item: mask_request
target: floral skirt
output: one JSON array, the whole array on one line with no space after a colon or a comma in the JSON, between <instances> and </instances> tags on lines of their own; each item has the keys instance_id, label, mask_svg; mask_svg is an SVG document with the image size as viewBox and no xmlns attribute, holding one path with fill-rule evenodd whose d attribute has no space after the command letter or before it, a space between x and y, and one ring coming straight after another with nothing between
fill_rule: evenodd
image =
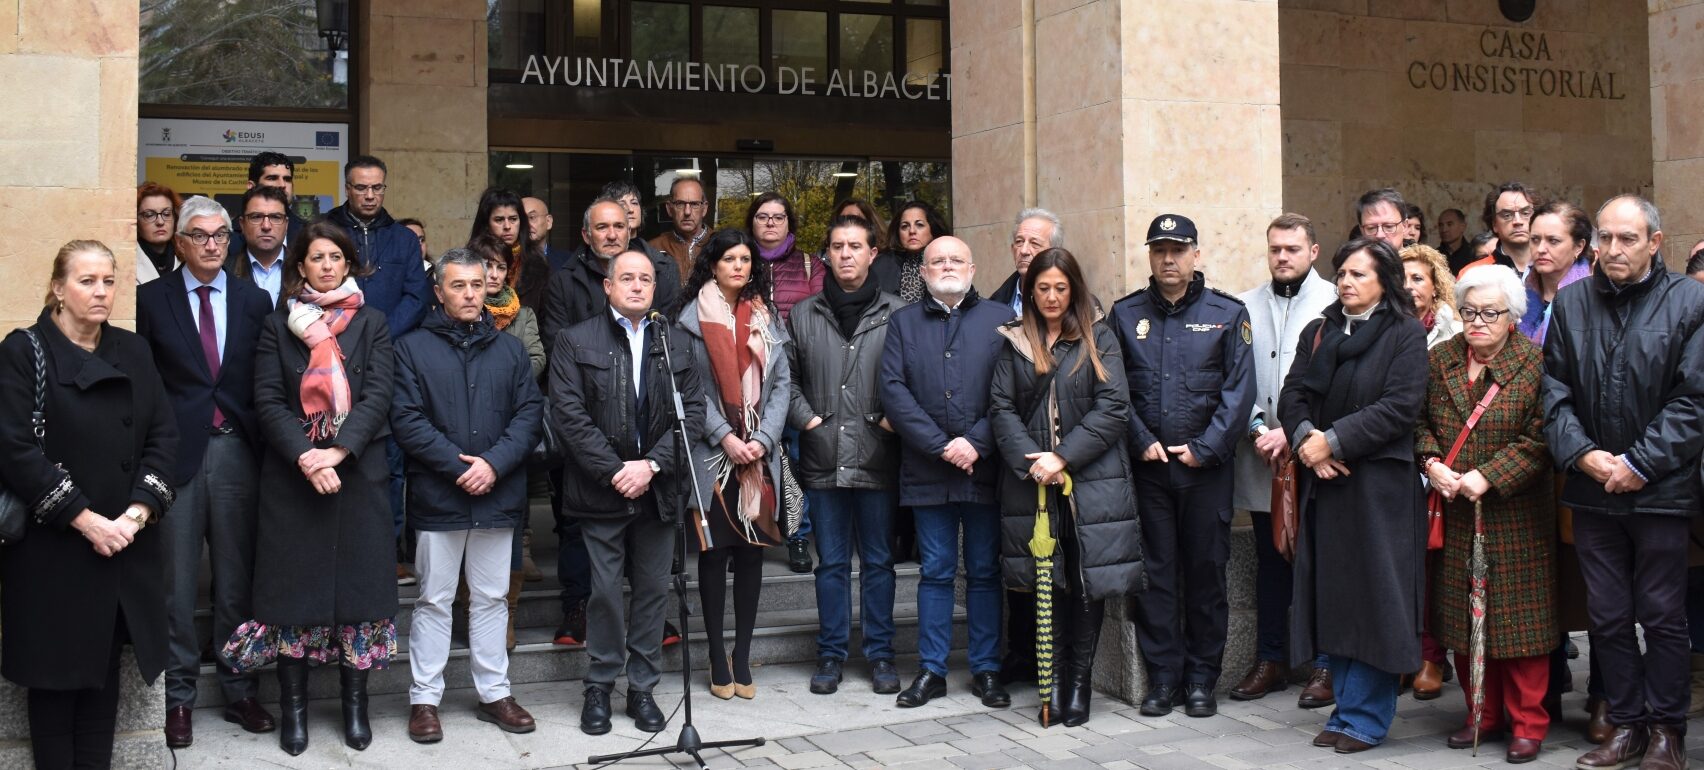
<instances>
[{"instance_id":1,"label":"floral skirt","mask_svg":"<svg viewBox=\"0 0 1704 770\"><path fill-rule=\"evenodd\" d=\"M362 670L385 667L397 650L396 629L391 619L339 626L274 626L251 620L238 627L223 649L224 658L237 673L252 671L271 663L280 657L303 659L323 664L338 663Z\"/></svg>"}]
</instances>

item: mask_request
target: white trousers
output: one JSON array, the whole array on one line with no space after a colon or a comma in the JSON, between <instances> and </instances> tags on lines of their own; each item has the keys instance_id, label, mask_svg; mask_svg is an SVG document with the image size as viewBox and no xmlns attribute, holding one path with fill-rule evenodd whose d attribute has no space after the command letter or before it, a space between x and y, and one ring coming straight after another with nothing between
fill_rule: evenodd
<instances>
[{"instance_id":1,"label":"white trousers","mask_svg":"<svg viewBox=\"0 0 1704 770\"><path fill-rule=\"evenodd\" d=\"M414 607L408 643L413 682L410 692L410 705L439 705L444 689L444 672L449 653L451 637L451 610L465 562L469 591L469 628L470 664L473 683L481 703L492 703L512 694L507 671L507 601L514 528L418 533L415 566L419 579L419 598Z\"/></svg>"}]
</instances>

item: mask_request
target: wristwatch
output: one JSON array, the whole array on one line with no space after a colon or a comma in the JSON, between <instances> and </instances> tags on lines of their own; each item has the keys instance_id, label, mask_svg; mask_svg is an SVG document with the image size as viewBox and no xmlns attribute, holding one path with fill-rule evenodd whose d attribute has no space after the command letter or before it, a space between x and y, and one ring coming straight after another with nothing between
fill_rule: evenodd
<instances>
[{"instance_id":1,"label":"wristwatch","mask_svg":"<svg viewBox=\"0 0 1704 770\"><path fill-rule=\"evenodd\" d=\"M655 460L647 459L646 462L649 468L654 475L660 473L660 465Z\"/></svg>"},{"instance_id":2,"label":"wristwatch","mask_svg":"<svg viewBox=\"0 0 1704 770\"><path fill-rule=\"evenodd\" d=\"M1271 430L1263 423L1256 425L1250 432L1250 439L1257 439L1263 436Z\"/></svg>"},{"instance_id":3,"label":"wristwatch","mask_svg":"<svg viewBox=\"0 0 1704 770\"><path fill-rule=\"evenodd\" d=\"M139 531L145 527L149 518L147 513L142 509L135 507L130 507L123 515L123 517L129 519L137 525Z\"/></svg>"}]
</instances>

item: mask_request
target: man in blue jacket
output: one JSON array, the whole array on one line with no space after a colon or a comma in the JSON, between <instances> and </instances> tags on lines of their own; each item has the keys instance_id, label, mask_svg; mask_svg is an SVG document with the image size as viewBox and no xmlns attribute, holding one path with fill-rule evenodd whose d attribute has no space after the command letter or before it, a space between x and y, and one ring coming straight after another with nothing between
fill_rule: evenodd
<instances>
[{"instance_id":1,"label":"man in blue jacket","mask_svg":"<svg viewBox=\"0 0 1704 770\"><path fill-rule=\"evenodd\" d=\"M1226 582L1236 444L1246 429L1257 387L1249 353L1252 341L1251 319L1241 300L1204 285L1196 226L1186 216L1165 214L1153 219L1146 238L1152 275L1149 286L1115 303L1111 321L1123 351L1132 402L1130 438L1139 513L1146 545L1149 587L1136 613L1135 630L1151 686L1139 709L1145 717L1168 714L1181 694L1188 716L1205 717L1217 713L1213 691L1219 676L1228 629Z\"/></svg>"},{"instance_id":2,"label":"man in blue jacket","mask_svg":"<svg viewBox=\"0 0 1704 770\"><path fill-rule=\"evenodd\" d=\"M931 242L924 252L922 271L928 294L922 301L893 312L881 361L879 385L884 412L902 441L900 504L913 507L922 569L918 595L920 672L910 687L897 696L898 707L916 707L945 694L961 527L967 582L967 612L972 690L990 708L1006 708L1011 702L1000 681L999 644L1002 602L999 557L1000 514L995 502L994 442L987 412L994 363L1003 343L996 329L1012 319L1010 306L981 300L970 283L975 271L971 250L963 241L946 235Z\"/></svg>"},{"instance_id":3,"label":"man in blue jacket","mask_svg":"<svg viewBox=\"0 0 1704 770\"><path fill-rule=\"evenodd\" d=\"M484 260L465 249L452 249L439 258L435 291L442 307L432 311L418 330L396 342L396 382L391 414L393 436L408 458L411 527L419 534L416 562L421 585L411 624L410 661L412 672L410 738L422 744L442 740L438 711L450 645L451 609L464 568L468 585L470 666L479 702L477 717L513 734L533 732L535 721L512 697L507 672L506 634L511 553L528 508L525 462L541 431L545 403L532 376L527 353L517 338L497 330L486 307Z\"/></svg>"},{"instance_id":4,"label":"man in blue jacket","mask_svg":"<svg viewBox=\"0 0 1704 770\"><path fill-rule=\"evenodd\" d=\"M326 219L346 230L356 248L358 264L371 271L357 279L368 304L385 314L392 340L399 340L419 325L429 305L428 283L421 260L419 240L413 232L393 219L383 206L387 185L387 168L380 159L366 154L350 160L344 167L346 203L330 211ZM386 443L390 476L390 498L396 535L401 538L405 523L405 502L403 496L403 457L393 437ZM413 582L405 568L398 564L398 583Z\"/></svg>"}]
</instances>

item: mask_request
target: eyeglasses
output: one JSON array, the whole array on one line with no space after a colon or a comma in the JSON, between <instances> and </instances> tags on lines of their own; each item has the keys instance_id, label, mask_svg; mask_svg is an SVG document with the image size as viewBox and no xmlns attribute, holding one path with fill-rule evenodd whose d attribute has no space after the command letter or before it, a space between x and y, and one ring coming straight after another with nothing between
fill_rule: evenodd
<instances>
[{"instance_id":1,"label":"eyeglasses","mask_svg":"<svg viewBox=\"0 0 1704 770\"><path fill-rule=\"evenodd\" d=\"M1520 209L1498 210L1496 214L1497 219L1503 222L1512 222L1518 219L1530 221L1534 213L1534 208L1529 206Z\"/></svg>"},{"instance_id":2,"label":"eyeglasses","mask_svg":"<svg viewBox=\"0 0 1704 770\"><path fill-rule=\"evenodd\" d=\"M693 210L703 210L706 206L705 201L690 201L670 200L668 205L675 208L681 208Z\"/></svg>"},{"instance_id":3,"label":"eyeglasses","mask_svg":"<svg viewBox=\"0 0 1704 770\"><path fill-rule=\"evenodd\" d=\"M961 258L954 257L952 258L940 258L929 260L927 266L934 269L939 269L950 265L952 267L956 269L961 269L965 267L970 263L966 260Z\"/></svg>"},{"instance_id":4,"label":"eyeglasses","mask_svg":"<svg viewBox=\"0 0 1704 770\"><path fill-rule=\"evenodd\" d=\"M247 222L253 224L259 224L264 222L276 225L282 224L287 220L287 215L283 213L273 213L251 212L243 215L243 219Z\"/></svg>"},{"instance_id":5,"label":"eyeglasses","mask_svg":"<svg viewBox=\"0 0 1704 770\"><path fill-rule=\"evenodd\" d=\"M778 224L786 222L787 218L785 214L758 214L753 217L754 221L764 224Z\"/></svg>"},{"instance_id":6,"label":"eyeglasses","mask_svg":"<svg viewBox=\"0 0 1704 770\"><path fill-rule=\"evenodd\" d=\"M1471 323L1481 320L1488 325L1496 323L1502 316L1510 314L1509 310L1495 309L1479 309L1464 307L1458 311L1464 323Z\"/></svg>"},{"instance_id":7,"label":"eyeglasses","mask_svg":"<svg viewBox=\"0 0 1704 770\"><path fill-rule=\"evenodd\" d=\"M388 186L382 183L368 185L362 184L351 184L347 185L352 191L358 194L365 194L369 193L378 194L383 194L386 190Z\"/></svg>"},{"instance_id":8,"label":"eyeglasses","mask_svg":"<svg viewBox=\"0 0 1704 770\"><path fill-rule=\"evenodd\" d=\"M180 234L184 237L191 241L195 246L204 246L210 240L219 245L224 245L229 242L231 235L230 231L225 230L221 230L217 232L210 234L200 231L196 231Z\"/></svg>"},{"instance_id":9,"label":"eyeglasses","mask_svg":"<svg viewBox=\"0 0 1704 770\"><path fill-rule=\"evenodd\" d=\"M1405 227L1405 223L1401 222L1393 223L1365 223L1360 226L1361 231L1367 236L1372 237L1382 234L1393 234Z\"/></svg>"},{"instance_id":10,"label":"eyeglasses","mask_svg":"<svg viewBox=\"0 0 1704 770\"><path fill-rule=\"evenodd\" d=\"M160 210L144 210L137 213L140 220L156 222L167 222L173 220L173 211L169 209L164 209Z\"/></svg>"}]
</instances>

